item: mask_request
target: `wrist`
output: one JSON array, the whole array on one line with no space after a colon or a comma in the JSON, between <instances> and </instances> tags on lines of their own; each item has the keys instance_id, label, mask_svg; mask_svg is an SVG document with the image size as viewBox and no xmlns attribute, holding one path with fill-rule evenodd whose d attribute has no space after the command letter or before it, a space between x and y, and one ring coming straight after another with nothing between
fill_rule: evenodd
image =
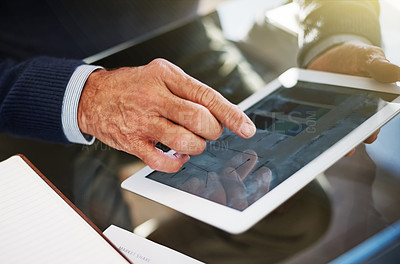
<instances>
[{"instance_id":1,"label":"wrist","mask_svg":"<svg viewBox=\"0 0 400 264\"><path fill-rule=\"evenodd\" d=\"M96 123L92 114L93 109L95 106L93 102L95 96L101 79L105 72L108 72L103 69L98 69L91 73L88 78L83 88L79 102L78 107L77 115L78 125L81 132L89 135L93 135L94 131L92 125L92 124Z\"/></svg>"}]
</instances>

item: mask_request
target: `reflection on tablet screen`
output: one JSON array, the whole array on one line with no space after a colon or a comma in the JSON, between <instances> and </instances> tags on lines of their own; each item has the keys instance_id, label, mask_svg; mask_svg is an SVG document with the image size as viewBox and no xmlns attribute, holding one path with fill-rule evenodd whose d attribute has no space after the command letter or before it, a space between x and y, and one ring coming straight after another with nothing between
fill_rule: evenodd
<instances>
[{"instance_id":1,"label":"reflection on tablet screen","mask_svg":"<svg viewBox=\"0 0 400 264\"><path fill-rule=\"evenodd\" d=\"M243 139L226 129L218 140L207 143L205 151L200 156L193 156L178 172L169 174L161 172L154 172L146 177L156 181L238 210L245 209L307 164L374 114L397 96L388 94L323 84L318 84L306 82L299 82L292 88L285 88L281 87L245 111L255 124L257 128L257 134L250 139Z\"/></svg>"}]
</instances>

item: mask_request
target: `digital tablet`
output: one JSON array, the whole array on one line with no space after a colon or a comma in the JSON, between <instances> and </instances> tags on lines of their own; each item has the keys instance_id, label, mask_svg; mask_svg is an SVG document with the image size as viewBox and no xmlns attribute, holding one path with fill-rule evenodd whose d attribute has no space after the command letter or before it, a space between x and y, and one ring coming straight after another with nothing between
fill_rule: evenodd
<instances>
[{"instance_id":1,"label":"digital tablet","mask_svg":"<svg viewBox=\"0 0 400 264\"><path fill-rule=\"evenodd\" d=\"M219 140L207 142L207 146L202 154L192 157L178 172L170 174L156 171L146 167L123 182L123 188L162 204L233 234L244 232L276 208L373 133L400 112L400 88L395 84L382 84L367 78L292 68L261 90L244 100L239 105L256 125L258 131L251 139L244 139L225 129Z\"/></svg>"}]
</instances>

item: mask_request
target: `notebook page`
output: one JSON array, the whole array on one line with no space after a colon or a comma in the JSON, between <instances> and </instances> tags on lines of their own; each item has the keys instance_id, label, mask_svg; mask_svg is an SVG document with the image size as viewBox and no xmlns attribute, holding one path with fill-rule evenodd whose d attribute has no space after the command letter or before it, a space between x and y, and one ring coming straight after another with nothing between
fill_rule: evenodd
<instances>
[{"instance_id":1,"label":"notebook page","mask_svg":"<svg viewBox=\"0 0 400 264\"><path fill-rule=\"evenodd\" d=\"M20 156L14 156L0 163L0 263L119 263L129 263L110 245L75 211L49 186L25 162Z\"/></svg>"}]
</instances>

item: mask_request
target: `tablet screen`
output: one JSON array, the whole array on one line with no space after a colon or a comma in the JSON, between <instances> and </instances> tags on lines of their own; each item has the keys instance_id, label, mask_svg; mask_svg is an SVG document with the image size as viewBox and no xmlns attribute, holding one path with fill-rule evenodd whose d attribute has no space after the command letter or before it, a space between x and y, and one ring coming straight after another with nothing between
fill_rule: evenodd
<instances>
[{"instance_id":1,"label":"tablet screen","mask_svg":"<svg viewBox=\"0 0 400 264\"><path fill-rule=\"evenodd\" d=\"M299 81L294 87L289 88L281 87L256 103L245 111L257 127L257 133L250 139L243 139L226 129L218 140L207 143L205 151L200 155L194 156L176 173L153 172L146 177L155 181L229 207L241 211L245 209L310 162L373 115L391 101L398 97L397 95L336 86Z\"/></svg>"}]
</instances>

